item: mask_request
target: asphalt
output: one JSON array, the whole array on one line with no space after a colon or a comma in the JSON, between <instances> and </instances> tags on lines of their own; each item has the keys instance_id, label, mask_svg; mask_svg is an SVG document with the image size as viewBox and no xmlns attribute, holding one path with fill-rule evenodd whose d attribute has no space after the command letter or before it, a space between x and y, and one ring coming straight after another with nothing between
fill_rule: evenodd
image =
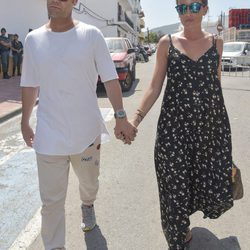
<instances>
[{"instance_id":1,"label":"asphalt","mask_svg":"<svg viewBox=\"0 0 250 250\"><path fill-rule=\"evenodd\" d=\"M69 180L68 198L66 203L67 233L67 240L66 247L70 250L91 249L104 250L110 249L139 250L143 249L152 250L161 250L166 249L166 243L160 228L159 209L157 187L154 178L155 174L151 165L153 165L150 152L153 150L146 145L153 145L153 140L155 128L152 124L156 121L160 103L150 114L141 129L146 131L146 139L142 132L132 147L124 147L116 141L103 146L101 186L96 204L98 226L90 234L82 235L79 228L80 215L77 178L71 174ZM202 221L200 212L193 216L192 225L193 239L190 246L191 250L249 250L249 230L250 226L249 213L249 183L246 178L249 174L249 139L250 123L248 114L250 86L248 77L228 77L223 75L223 90L231 121L235 149L234 152L236 161L241 168L244 177L245 195L244 199L236 202L234 208L217 221ZM8 80L0 80L0 123L21 112L21 96L19 84L20 78L16 77ZM138 99L142 94L148 78L142 73L150 69L139 66L138 76L142 76L140 82L133 94L137 98L124 98L125 106L132 109L137 105ZM20 247L21 242L15 249L43 250L41 236L34 233L30 247ZM99 98L102 105L107 107L106 98ZM112 131L114 121L107 125ZM140 145L144 145L142 150L147 152L142 154ZM26 233L32 234L31 230L25 229Z\"/></svg>"}]
</instances>

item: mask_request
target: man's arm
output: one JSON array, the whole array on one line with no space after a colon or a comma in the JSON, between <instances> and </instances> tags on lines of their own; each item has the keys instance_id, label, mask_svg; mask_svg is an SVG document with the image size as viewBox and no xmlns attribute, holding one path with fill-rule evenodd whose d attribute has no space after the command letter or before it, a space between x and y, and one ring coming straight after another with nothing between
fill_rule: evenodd
<instances>
[{"instance_id":1,"label":"man's arm","mask_svg":"<svg viewBox=\"0 0 250 250\"><path fill-rule=\"evenodd\" d=\"M11 47L11 43L9 41L9 43L2 41L0 41L1 44L6 47L10 48Z\"/></svg>"},{"instance_id":2,"label":"man's arm","mask_svg":"<svg viewBox=\"0 0 250 250\"><path fill-rule=\"evenodd\" d=\"M104 84L106 91L107 95L115 112L118 110L123 110L122 93L119 81L116 79L108 81ZM136 136L137 129L132 125L128 122L127 117L125 117L121 119L117 118L116 120L115 133L116 138L119 139L123 140L124 142L130 144L132 140L133 141L135 136Z\"/></svg>"},{"instance_id":3,"label":"man's arm","mask_svg":"<svg viewBox=\"0 0 250 250\"><path fill-rule=\"evenodd\" d=\"M22 109L21 128L22 134L27 146L32 147L34 137L34 133L32 129L29 124L30 117L38 95L38 87L22 87Z\"/></svg>"}]
</instances>

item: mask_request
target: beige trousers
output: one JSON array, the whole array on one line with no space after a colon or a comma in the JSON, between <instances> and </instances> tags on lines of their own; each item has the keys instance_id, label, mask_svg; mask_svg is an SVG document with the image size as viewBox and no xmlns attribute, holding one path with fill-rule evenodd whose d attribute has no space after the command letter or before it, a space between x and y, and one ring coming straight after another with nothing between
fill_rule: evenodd
<instances>
[{"instance_id":1,"label":"beige trousers","mask_svg":"<svg viewBox=\"0 0 250 250\"><path fill-rule=\"evenodd\" d=\"M73 169L79 180L80 197L83 204L90 205L94 203L97 193L99 185L98 179L99 173L100 149L100 136L95 140L94 144L89 147L81 154L65 156L54 156L37 154L37 159L39 183L40 194L42 202L42 207L41 211L42 219L42 224L41 233L44 245L46 250L50 250L56 248L64 247L65 243L65 207L64 209L68 183L69 168L71 163Z\"/></svg>"}]
</instances>

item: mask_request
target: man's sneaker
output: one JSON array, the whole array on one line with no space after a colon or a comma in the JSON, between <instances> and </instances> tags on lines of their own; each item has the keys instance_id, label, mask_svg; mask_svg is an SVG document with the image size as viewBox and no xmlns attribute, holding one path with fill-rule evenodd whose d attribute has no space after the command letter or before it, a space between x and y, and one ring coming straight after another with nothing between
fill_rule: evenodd
<instances>
[{"instance_id":1,"label":"man's sneaker","mask_svg":"<svg viewBox=\"0 0 250 250\"><path fill-rule=\"evenodd\" d=\"M81 227L84 232L86 232L90 231L95 227L96 223L96 221L94 208L93 204L92 206L83 205L83 203L81 207L82 211L82 220Z\"/></svg>"}]
</instances>

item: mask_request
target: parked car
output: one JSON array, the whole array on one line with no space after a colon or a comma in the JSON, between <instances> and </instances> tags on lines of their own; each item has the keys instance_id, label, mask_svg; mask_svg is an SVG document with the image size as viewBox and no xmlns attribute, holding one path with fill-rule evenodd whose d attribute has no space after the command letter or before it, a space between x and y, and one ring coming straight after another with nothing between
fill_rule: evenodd
<instances>
[{"instance_id":1,"label":"parked car","mask_svg":"<svg viewBox=\"0 0 250 250\"><path fill-rule=\"evenodd\" d=\"M224 43L224 45L222 57L222 69L229 68L234 68L250 65L250 42L226 42L228 43Z\"/></svg>"},{"instance_id":2,"label":"parked car","mask_svg":"<svg viewBox=\"0 0 250 250\"><path fill-rule=\"evenodd\" d=\"M116 37L107 37L109 38L105 38L109 51L116 68L119 77L119 81L121 85L122 91L129 91L132 86L135 79L136 71L136 59L135 50L132 45L129 39L128 38ZM99 77L98 84L102 84L101 80Z\"/></svg>"}]
</instances>

